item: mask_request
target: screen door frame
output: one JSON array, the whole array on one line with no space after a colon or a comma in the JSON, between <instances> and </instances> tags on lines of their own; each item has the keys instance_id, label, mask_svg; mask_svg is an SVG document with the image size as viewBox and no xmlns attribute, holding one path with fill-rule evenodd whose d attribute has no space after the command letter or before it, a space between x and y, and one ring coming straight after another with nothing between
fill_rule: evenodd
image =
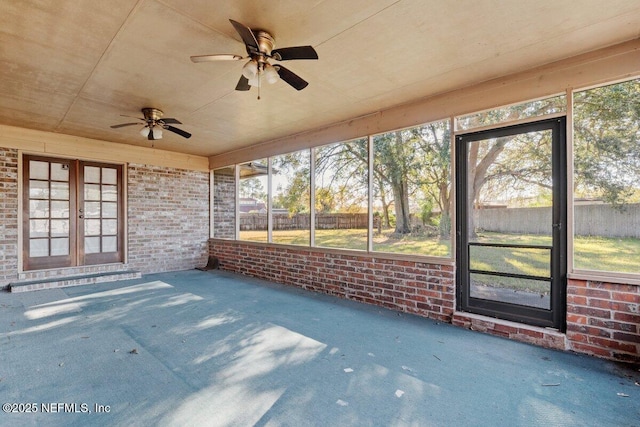
<instances>
[{"instance_id":1,"label":"screen door frame","mask_svg":"<svg viewBox=\"0 0 640 427\"><path fill-rule=\"evenodd\" d=\"M566 331L567 237L567 174L566 151L566 116L548 119L456 135L456 168L457 172L456 193L456 234L457 244L456 248L457 310L538 326L554 328L562 331ZM541 308L487 299L473 298L471 294L470 244L468 231L468 186L467 159L469 146L472 142L545 130L550 130L552 135L552 244L550 248L550 309ZM515 247L518 245L497 245L503 247ZM506 274L506 276L518 278L520 276Z\"/></svg>"}]
</instances>

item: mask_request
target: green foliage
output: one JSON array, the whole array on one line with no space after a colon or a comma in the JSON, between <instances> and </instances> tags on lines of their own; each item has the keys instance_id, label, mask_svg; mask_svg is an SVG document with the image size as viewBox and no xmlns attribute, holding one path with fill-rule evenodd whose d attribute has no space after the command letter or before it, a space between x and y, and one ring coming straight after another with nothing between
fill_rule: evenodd
<instances>
[{"instance_id":1,"label":"green foliage","mask_svg":"<svg viewBox=\"0 0 640 427\"><path fill-rule=\"evenodd\" d=\"M615 206L627 203L640 188L640 79L587 90L574 94L574 145L575 189L577 197L599 198Z\"/></svg>"},{"instance_id":2,"label":"green foliage","mask_svg":"<svg viewBox=\"0 0 640 427\"><path fill-rule=\"evenodd\" d=\"M433 201L429 199L422 201L420 212L420 219L424 225L434 225L433 218Z\"/></svg>"},{"instance_id":3,"label":"green foliage","mask_svg":"<svg viewBox=\"0 0 640 427\"><path fill-rule=\"evenodd\" d=\"M310 169L309 152L306 150L277 156L272 159L272 165L274 178L285 182L279 184L273 194L273 204L274 208L287 209L290 215L310 212Z\"/></svg>"},{"instance_id":4,"label":"green foliage","mask_svg":"<svg viewBox=\"0 0 640 427\"><path fill-rule=\"evenodd\" d=\"M263 185L260 179L256 178L249 178L245 179L240 179L240 196L242 197L253 198L257 200L266 202L268 196L266 190Z\"/></svg>"}]
</instances>

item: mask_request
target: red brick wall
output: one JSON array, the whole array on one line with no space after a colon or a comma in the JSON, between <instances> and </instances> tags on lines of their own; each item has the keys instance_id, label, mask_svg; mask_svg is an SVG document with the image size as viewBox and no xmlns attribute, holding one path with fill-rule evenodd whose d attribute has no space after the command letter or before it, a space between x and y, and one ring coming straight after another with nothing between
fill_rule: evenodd
<instances>
[{"instance_id":1,"label":"red brick wall","mask_svg":"<svg viewBox=\"0 0 640 427\"><path fill-rule=\"evenodd\" d=\"M210 254L219 258L222 269L307 289L365 303L379 305L396 310L420 315L447 322L451 321L455 304L454 281L454 266L403 260L387 259L370 255L356 255L318 249L303 248L297 249L259 245L251 243L213 239L209 242Z\"/></svg>"},{"instance_id":2,"label":"red brick wall","mask_svg":"<svg viewBox=\"0 0 640 427\"><path fill-rule=\"evenodd\" d=\"M640 363L640 286L606 283L595 281L570 279L568 284L567 301L567 335L571 349L579 352L612 359Z\"/></svg>"},{"instance_id":3,"label":"red brick wall","mask_svg":"<svg viewBox=\"0 0 640 427\"><path fill-rule=\"evenodd\" d=\"M382 258L371 255L356 255L312 248L279 247L228 240L211 239L209 243L210 254L218 257L222 269L332 295L452 323L458 326L546 347L573 351L620 361L640 363L640 286L603 283L592 281L570 280L568 286L567 335L551 330L454 311L455 299L454 266Z\"/></svg>"}]
</instances>

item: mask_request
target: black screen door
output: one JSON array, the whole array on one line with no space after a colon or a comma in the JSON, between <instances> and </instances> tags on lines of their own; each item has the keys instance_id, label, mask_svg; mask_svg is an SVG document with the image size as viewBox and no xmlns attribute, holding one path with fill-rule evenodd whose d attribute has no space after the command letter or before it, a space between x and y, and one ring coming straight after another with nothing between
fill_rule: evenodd
<instances>
[{"instance_id":1,"label":"black screen door","mask_svg":"<svg viewBox=\"0 0 640 427\"><path fill-rule=\"evenodd\" d=\"M566 152L565 144L566 118L555 118L456 136L457 194L457 290L458 310L540 326L564 330L566 298Z\"/></svg>"}]
</instances>

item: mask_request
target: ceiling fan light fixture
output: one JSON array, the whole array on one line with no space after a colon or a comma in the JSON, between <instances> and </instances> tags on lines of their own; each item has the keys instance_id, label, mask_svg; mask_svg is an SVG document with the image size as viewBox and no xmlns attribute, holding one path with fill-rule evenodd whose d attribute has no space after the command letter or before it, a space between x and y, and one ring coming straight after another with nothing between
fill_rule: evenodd
<instances>
[{"instance_id":1,"label":"ceiling fan light fixture","mask_svg":"<svg viewBox=\"0 0 640 427\"><path fill-rule=\"evenodd\" d=\"M279 79L279 75L275 68L271 65L267 63L264 69L264 76L266 80L269 84L273 84L277 82Z\"/></svg>"},{"instance_id":2,"label":"ceiling fan light fixture","mask_svg":"<svg viewBox=\"0 0 640 427\"><path fill-rule=\"evenodd\" d=\"M143 137L147 138L150 132L150 130L148 126L146 126L141 129L140 133Z\"/></svg>"},{"instance_id":3,"label":"ceiling fan light fixture","mask_svg":"<svg viewBox=\"0 0 640 427\"><path fill-rule=\"evenodd\" d=\"M162 139L163 133L162 128L158 126L154 126L152 130L154 140Z\"/></svg>"},{"instance_id":4,"label":"ceiling fan light fixture","mask_svg":"<svg viewBox=\"0 0 640 427\"><path fill-rule=\"evenodd\" d=\"M257 78L259 71L257 62L254 60L250 60L243 66L242 71L242 75L249 80L251 80Z\"/></svg>"},{"instance_id":5,"label":"ceiling fan light fixture","mask_svg":"<svg viewBox=\"0 0 640 427\"><path fill-rule=\"evenodd\" d=\"M248 84L251 86L255 87L259 87L260 85L260 77L261 76L257 75L253 78L248 80Z\"/></svg>"}]
</instances>

